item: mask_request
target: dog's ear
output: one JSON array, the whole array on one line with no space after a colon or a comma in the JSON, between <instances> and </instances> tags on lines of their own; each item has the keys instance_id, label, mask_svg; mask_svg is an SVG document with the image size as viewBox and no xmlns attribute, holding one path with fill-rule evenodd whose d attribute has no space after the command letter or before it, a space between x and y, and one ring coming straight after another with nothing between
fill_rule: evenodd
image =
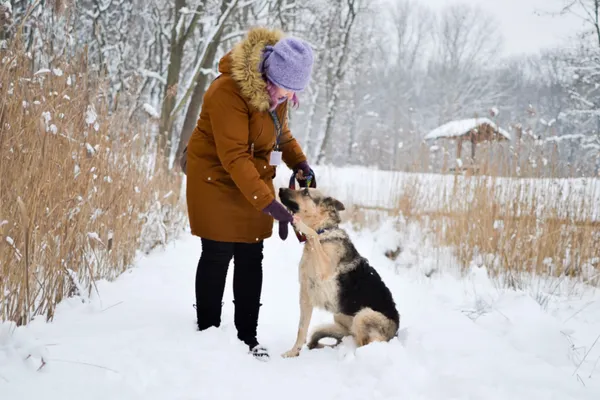
<instances>
[{"instance_id":1,"label":"dog's ear","mask_svg":"<svg viewBox=\"0 0 600 400\"><path fill-rule=\"evenodd\" d=\"M327 206L335 208L338 211L343 211L345 210L345 206L338 200L331 197L326 197L324 200L324 202Z\"/></svg>"}]
</instances>

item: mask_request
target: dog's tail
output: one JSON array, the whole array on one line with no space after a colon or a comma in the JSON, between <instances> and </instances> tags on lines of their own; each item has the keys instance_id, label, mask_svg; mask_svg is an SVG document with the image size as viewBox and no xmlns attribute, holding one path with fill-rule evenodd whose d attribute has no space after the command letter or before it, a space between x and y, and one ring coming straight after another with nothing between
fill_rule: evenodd
<instances>
[{"instance_id":1,"label":"dog's tail","mask_svg":"<svg viewBox=\"0 0 600 400\"><path fill-rule=\"evenodd\" d=\"M350 331L341 325L337 324L331 324L329 325L325 325L318 327L312 335L310 341L307 346L310 349L320 348L327 347L334 347L341 343L342 339L346 336L350 335ZM336 345L324 345L318 342L325 338L332 338L336 340Z\"/></svg>"}]
</instances>

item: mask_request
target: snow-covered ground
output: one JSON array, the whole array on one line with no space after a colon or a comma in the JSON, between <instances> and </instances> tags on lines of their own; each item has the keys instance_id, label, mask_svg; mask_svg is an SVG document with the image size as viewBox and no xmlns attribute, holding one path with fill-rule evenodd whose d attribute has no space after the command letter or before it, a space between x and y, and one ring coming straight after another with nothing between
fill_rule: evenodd
<instances>
[{"instance_id":1,"label":"snow-covered ground","mask_svg":"<svg viewBox=\"0 0 600 400\"><path fill-rule=\"evenodd\" d=\"M375 231L350 232L361 252L374 264L393 291L402 318L399 339L355 349L350 339L335 349L303 351L297 359L284 359L279 356L294 343L299 315L297 269L302 247L292 234L285 243L274 237L266 242L263 306L260 315L259 338L273 353L269 363L254 360L234 336L231 273L228 277L222 328L199 333L194 328L194 273L201 247L198 239L187 235L149 256L140 258L135 267L113 282L99 282L99 294L86 301L74 298L59 304L54 322L33 321L29 326L18 328L6 323L0 325L0 399L90 400L95 399L272 399L470 399L599 399L600 391L600 343L595 343L600 333L600 295L567 282L531 284L524 292L499 289L487 279L485 268L474 268L466 278L459 278L448 250L434 249L419 238L418 232L408 229L397 235L388 224ZM382 254L400 242L403 250L394 262ZM311 326L331 319L326 312L317 312ZM47 363L40 369L40 356Z\"/></svg>"}]
</instances>

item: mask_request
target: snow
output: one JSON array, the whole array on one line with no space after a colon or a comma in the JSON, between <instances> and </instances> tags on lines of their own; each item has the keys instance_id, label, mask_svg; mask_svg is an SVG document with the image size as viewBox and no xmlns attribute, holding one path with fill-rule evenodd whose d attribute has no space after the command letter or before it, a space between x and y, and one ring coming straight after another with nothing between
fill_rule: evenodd
<instances>
[{"instance_id":1,"label":"snow","mask_svg":"<svg viewBox=\"0 0 600 400\"><path fill-rule=\"evenodd\" d=\"M154 118L160 118L160 115L158 111L151 105L147 103L144 103L143 106L144 111Z\"/></svg>"},{"instance_id":2,"label":"snow","mask_svg":"<svg viewBox=\"0 0 600 400\"><path fill-rule=\"evenodd\" d=\"M51 72L50 69L46 68L42 68L39 70L35 73L34 72L34 76L42 74L46 74Z\"/></svg>"},{"instance_id":3,"label":"snow","mask_svg":"<svg viewBox=\"0 0 600 400\"><path fill-rule=\"evenodd\" d=\"M457 137L463 135L469 131L476 128L480 125L485 124L489 124L493 129L497 131L508 140L512 140L510 134L505 130L497 126L494 122L487 118L473 118L469 119L466 119L451 121L429 132L424 138L424 140L430 140L444 138Z\"/></svg>"},{"instance_id":4,"label":"snow","mask_svg":"<svg viewBox=\"0 0 600 400\"><path fill-rule=\"evenodd\" d=\"M99 242L102 243L102 242L98 234L99 233L93 232L88 232L87 234L88 238Z\"/></svg>"},{"instance_id":5,"label":"snow","mask_svg":"<svg viewBox=\"0 0 600 400\"><path fill-rule=\"evenodd\" d=\"M584 140L589 137L585 135L581 134L564 134L566 135L548 137L544 139L547 142L554 142L558 143L566 140L567 141Z\"/></svg>"},{"instance_id":6,"label":"snow","mask_svg":"<svg viewBox=\"0 0 600 400\"><path fill-rule=\"evenodd\" d=\"M46 111L44 112L42 112L42 117L46 120L44 121L48 122L52 119L51 114L50 112Z\"/></svg>"},{"instance_id":7,"label":"snow","mask_svg":"<svg viewBox=\"0 0 600 400\"><path fill-rule=\"evenodd\" d=\"M94 106L88 105L86 112L86 118L85 120L87 124L91 125L95 123L97 119L97 115L93 107Z\"/></svg>"},{"instance_id":8,"label":"snow","mask_svg":"<svg viewBox=\"0 0 600 400\"><path fill-rule=\"evenodd\" d=\"M7 12L12 14L12 5L10 1L2 1L0 4L5 7Z\"/></svg>"},{"instance_id":9,"label":"snow","mask_svg":"<svg viewBox=\"0 0 600 400\"><path fill-rule=\"evenodd\" d=\"M600 356L600 345L592 346L600 333L600 294L565 280L558 282L532 281L523 291L500 290L488 279L484 267L475 266L464 278L456 272L455 261L447 249L433 248L415 228L407 227L398 232L387 222L374 231L349 231L359 250L378 270L394 294L401 317L401 328L397 339L356 349L349 337L337 349L303 350L298 358L284 359L279 356L294 344L299 314L297 269L302 247L292 234L285 243L274 237L265 242L264 282L258 339L271 350L272 360L266 364L252 359L245 346L238 341L233 323L232 269L228 276L221 327L202 332L195 331L194 277L201 246L199 239L185 234L162 250L137 259L136 266L112 282L99 281L89 297L68 298L57 307L54 321L46 324L41 317L22 328L8 323L0 324L0 391L5 399L211 399L267 399L285 397L289 399L467 399L598 399L600 394L600 370L593 369ZM310 327L332 320L328 313L316 311ZM384 253L400 244L403 250L395 261L385 258Z\"/></svg>"},{"instance_id":10,"label":"snow","mask_svg":"<svg viewBox=\"0 0 600 400\"><path fill-rule=\"evenodd\" d=\"M18 248L16 246L13 238L9 236L7 236L6 235L5 240L13 249L15 253L15 257L20 261L22 257L22 255Z\"/></svg>"},{"instance_id":11,"label":"snow","mask_svg":"<svg viewBox=\"0 0 600 400\"><path fill-rule=\"evenodd\" d=\"M147 70L143 69L138 70L142 76L155 79L159 81L163 84L166 85L167 83L165 78L157 72Z\"/></svg>"},{"instance_id":12,"label":"snow","mask_svg":"<svg viewBox=\"0 0 600 400\"><path fill-rule=\"evenodd\" d=\"M89 155L94 155L96 152L94 148L89 143L85 143L85 146L87 151Z\"/></svg>"}]
</instances>

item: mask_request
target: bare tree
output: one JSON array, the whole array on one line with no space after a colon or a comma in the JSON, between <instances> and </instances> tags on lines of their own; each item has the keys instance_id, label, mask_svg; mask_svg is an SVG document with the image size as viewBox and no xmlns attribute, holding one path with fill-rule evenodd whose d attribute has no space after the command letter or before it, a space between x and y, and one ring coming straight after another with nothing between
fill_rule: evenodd
<instances>
[{"instance_id":1,"label":"bare tree","mask_svg":"<svg viewBox=\"0 0 600 400\"><path fill-rule=\"evenodd\" d=\"M434 17L431 11L414 0L399 0L390 10L390 18L393 24L394 32L396 39L396 45L393 47L397 55L396 60L396 68L403 71L413 71L417 68L423 66L424 55L426 52L431 41L431 36L428 34L434 21Z\"/></svg>"},{"instance_id":2,"label":"bare tree","mask_svg":"<svg viewBox=\"0 0 600 400\"><path fill-rule=\"evenodd\" d=\"M221 29L217 29L212 37L209 37L209 42L201 55L200 68L201 73L197 75L195 80L192 84L193 88L183 123L176 153L174 159L179 160L195 127L199 114L204 94L211 75L210 72L218 50L219 45L223 37L225 26L223 22ZM220 11L221 15L225 15L230 5L228 0L221 1L221 7Z\"/></svg>"},{"instance_id":3,"label":"bare tree","mask_svg":"<svg viewBox=\"0 0 600 400\"><path fill-rule=\"evenodd\" d=\"M600 38L600 0L571 0L562 2L562 7L559 14L569 14L580 18L588 28L580 34L579 46L571 50L566 58L568 62L567 69L569 78L566 83L570 101L569 106L558 116L561 122L570 127L571 133L579 132L580 137L577 141L578 151L572 153L571 159L581 158L594 165L595 173L600 173ZM579 136L569 136L574 139Z\"/></svg>"},{"instance_id":4,"label":"bare tree","mask_svg":"<svg viewBox=\"0 0 600 400\"><path fill-rule=\"evenodd\" d=\"M497 75L491 71L499 59L502 39L498 32L497 22L478 7L459 4L446 7L438 20L437 29L433 30L435 46L428 67L428 74L430 78L428 92L432 97L430 101L432 114L428 117L440 124L454 118L472 117L474 113L479 112L493 106L504 98L498 89Z\"/></svg>"},{"instance_id":5,"label":"bare tree","mask_svg":"<svg viewBox=\"0 0 600 400\"><path fill-rule=\"evenodd\" d=\"M170 153L170 147L173 124L173 111L176 105L178 88L181 77L181 71L184 58L184 50L186 43L191 36L199 20L202 15L206 0L202 0L197 6L195 12L189 12L186 6L186 0L175 0L174 6L171 10L173 23L171 29L169 59L168 70L166 80L166 89L163 96L158 141L158 149L166 155L166 161ZM192 14L191 20L186 25L186 20L189 14Z\"/></svg>"},{"instance_id":6,"label":"bare tree","mask_svg":"<svg viewBox=\"0 0 600 400\"><path fill-rule=\"evenodd\" d=\"M404 0L396 3L396 7L391 9L390 14L396 37L396 43L394 49L397 55L392 68L382 78L381 87L387 87L391 85L394 89L394 99L384 116L382 123L391 137L392 165L396 165L400 146L414 149L419 142L416 130L420 122L416 120L415 108L419 102L419 98L422 94L424 80L422 76L422 70L426 67L428 50L432 49L433 37L430 33L431 27L435 22L435 16L429 9L412 0Z\"/></svg>"},{"instance_id":7,"label":"bare tree","mask_svg":"<svg viewBox=\"0 0 600 400\"><path fill-rule=\"evenodd\" d=\"M580 18L590 29L584 33L584 37L592 36L596 46L600 47L600 0L557 0L561 3L561 9L557 12L544 12L544 14L557 15L564 15L568 14Z\"/></svg>"},{"instance_id":8,"label":"bare tree","mask_svg":"<svg viewBox=\"0 0 600 400\"><path fill-rule=\"evenodd\" d=\"M328 76L328 89L326 106L327 110L323 135L322 139L318 147L318 151L316 159L316 164L321 163L325 156L325 150L332 136L333 126L339 104L340 90L346 72L347 64L351 50L351 42L352 32L360 5L358 0L338 0L336 6L334 15L339 16L338 27L332 36L328 38L330 45L328 49L331 55L329 60L327 60ZM331 46L331 41L336 44Z\"/></svg>"}]
</instances>

